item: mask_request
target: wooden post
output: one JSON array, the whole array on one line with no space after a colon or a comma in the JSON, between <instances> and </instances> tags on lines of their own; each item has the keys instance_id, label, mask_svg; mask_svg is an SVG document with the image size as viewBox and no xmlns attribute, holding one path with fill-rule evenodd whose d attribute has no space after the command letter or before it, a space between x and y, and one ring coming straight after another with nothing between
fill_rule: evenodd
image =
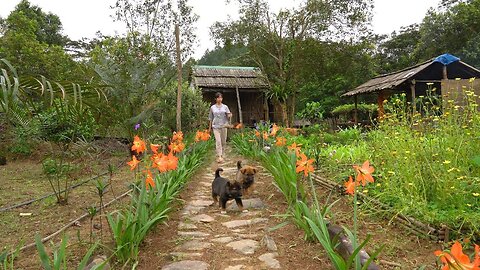
<instances>
[{"instance_id":1,"label":"wooden post","mask_svg":"<svg viewBox=\"0 0 480 270\"><path fill-rule=\"evenodd\" d=\"M416 97L415 80L412 80L410 87L411 89L411 94L412 110L412 114L413 116L416 112L416 104L415 99Z\"/></svg>"},{"instance_id":2,"label":"wooden post","mask_svg":"<svg viewBox=\"0 0 480 270\"><path fill-rule=\"evenodd\" d=\"M443 75L443 79L445 80L448 80L447 66L445 64L443 67L443 73L442 71Z\"/></svg>"},{"instance_id":3,"label":"wooden post","mask_svg":"<svg viewBox=\"0 0 480 270\"><path fill-rule=\"evenodd\" d=\"M354 124L357 125L358 123L358 106L357 108L358 104L358 95L354 95L355 108L354 109Z\"/></svg>"},{"instance_id":4,"label":"wooden post","mask_svg":"<svg viewBox=\"0 0 480 270\"><path fill-rule=\"evenodd\" d=\"M177 100L176 122L176 129L177 131L181 131L181 112L182 90L182 64L181 60L180 41L180 32L178 24L175 26L176 48L176 53L177 57L176 57L178 81Z\"/></svg>"},{"instance_id":5,"label":"wooden post","mask_svg":"<svg viewBox=\"0 0 480 270\"><path fill-rule=\"evenodd\" d=\"M238 85L236 85L236 94L238 107L239 113L239 122L242 123L243 123L243 118L241 106L240 98L239 94Z\"/></svg>"},{"instance_id":6,"label":"wooden post","mask_svg":"<svg viewBox=\"0 0 480 270\"><path fill-rule=\"evenodd\" d=\"M378 95L378 117L379 119L383 119L385 113L383 105L385 99L383 90L381 90Z\"/></svg>"},{"instance_id":7,"label":"wooden post","mask_svg":"<svg viewBox=\"0 0 480 270\"><path fill-rule=\"evenodd\" d=\"M268 121L270 117L270 113L268 104L268 100L266 96L265 91L262 92L263 98L264 114L264 120L267 121ZM274 118L273 120L275 120Z\"/></svg>"}]
</instances>

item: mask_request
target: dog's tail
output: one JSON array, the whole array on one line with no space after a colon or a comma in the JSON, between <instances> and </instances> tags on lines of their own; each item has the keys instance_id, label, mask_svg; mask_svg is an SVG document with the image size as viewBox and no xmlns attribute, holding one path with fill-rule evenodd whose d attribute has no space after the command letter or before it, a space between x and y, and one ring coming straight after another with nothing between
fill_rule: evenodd
<instances>
[{"instance_id":1,"label":"dog's tail","mask_svg":"<svg viewBox=\"0 0 480 270\"><path fill-rule=\"evenodd\" d=\"M224 171L223 170L222 168L217 168L217 170L215 172L215 178L220 177L220 172Z\"/></svg>"},{"instance_id":2,"label":"dog's tail","mask_svg":"<svg viewBox=\"0 0 480 270\"><path fill-rule=\"evenodd\" d=\"M238 161L237 162L237 169L241 169L242 167L242 161L240 160Z\"/></svg>"}]
</instances>

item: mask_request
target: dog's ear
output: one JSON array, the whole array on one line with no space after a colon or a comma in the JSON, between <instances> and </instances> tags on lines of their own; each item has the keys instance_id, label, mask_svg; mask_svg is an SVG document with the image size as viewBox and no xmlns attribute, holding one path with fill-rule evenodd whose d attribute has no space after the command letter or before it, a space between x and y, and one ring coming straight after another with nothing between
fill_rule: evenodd
<instances>
[{"instance_id":1,"label":"dog's ear","mask_svg":"<svg viewBox=\"0 0 480 270\"><path fill-rule=\"evenodd\" d=\"M253 168L254 175L255 174L258 172L257 168Z\"/></svg>"},{"instance_id":2,"label":"dog's ear","mask_svg":"<svg viewBox=\"0 0 480 270\"><path fill-rule=\"evenodd\" d=\"M241 168L240 171L243 175L244 174L246 173L246 168Z\"/></svg>"}]
</instances>

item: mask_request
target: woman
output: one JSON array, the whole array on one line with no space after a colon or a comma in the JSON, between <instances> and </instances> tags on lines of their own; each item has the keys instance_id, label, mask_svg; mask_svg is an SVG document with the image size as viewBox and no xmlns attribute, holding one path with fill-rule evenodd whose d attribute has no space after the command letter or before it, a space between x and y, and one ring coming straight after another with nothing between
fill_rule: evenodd
<instances>
[{"instance_id":1,"label":"woman","mask_svg":"<svg viewBox=\"0 0 480 270\"><path fill-rule=\"evenodd\" d=\"M222 93L218 92L215 95L215 104L212 105L209 112L209 133L213 128L213 131L216 143L216 148L217 162L221 164L224 160L227 134L227 126L230 122L232 115L227 105L222 103L223 99Z\"/></svg>"}]
</instances>

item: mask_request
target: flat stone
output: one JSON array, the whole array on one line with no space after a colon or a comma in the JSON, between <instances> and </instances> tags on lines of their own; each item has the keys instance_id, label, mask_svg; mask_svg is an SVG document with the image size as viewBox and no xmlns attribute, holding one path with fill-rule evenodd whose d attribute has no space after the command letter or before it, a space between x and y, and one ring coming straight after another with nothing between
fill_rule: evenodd
<instances>
[{"instance_id":1,"label":"flat stone","mask_svg":"<svg viewBox=\"0 0 480 270\"><path fill-rule=\"evenodd\" d=\"M246 209L261 209L265 208L265 204L263 202L260 198L253 198L249 199L243 199L242 202L245 210ZM236 211L240 209L238 207L236 204L232 204L226 208L228 209L226 210L232 210Z\"/></svg>"},{"instance_id":2,"label":"flat stone","mask_svg":"<svg viewBox=\"0 0 480 270\"><path fill-rule=\"evenodd\" d=\"M243 239L250 239L259 237L259 235L257 234L251 234L253 233L246 234L236 233L237 236Z\"/></svg>"},{"instance_id":3,"label":"flat stone","mask_svg":"<svg viewBox=\"0 0 480 270\"><path fill-rule=\"evenodd\" d=\"M172 258L172 260L177 261L187 259L193 259L197 257L203 256L203 254L201 253L191 253L177 252L174 252L170 253L170 255Z\"/></svg>"},{"instance_id":4,"label":"flat stone","mask_svg":"<svg viewBox=\"0 0 480 270\"><path fill-rule=\"evenodd\" d=\"M200 215L195 216L190 219L193 221L198 222L209 223L215 220L214 218L208 215L204 214L200 214Z\"/></svg>"},{"instance_id":5,"label":"flat stone","mask_svg":"<svg viewBox=\"0 0 480 270\"><path fill-rule=\"evenodd\" d=\"M199 237L201 238L209 236L211 234L195 231L191 232L179 231L176 233L181 236Z\"/></svg>"},{"instance_id":6,"label":"flat stone","mask_svg":"<svg viewBox=\"0 0 480 270\"><path fill-rule=\"evenodd\" d=\"M212 242L223 243L228 243L234 240L234 238L232 237L219 237L221 238L216 238L211 240Z\"/></svg>"},{"instance_id":7,"label":"flat stone","mask_svg":"<svg viewBox=\"0 0 480 270\"><path fill-rule=\"evenodd\" d=\"M212 187L212 182L200 182L200 186L201 185L205 187Z\"/></svg>"},{"instance_id":8,"label":"flat stone","mask_svg":"<svg viewBox=\"0 0 480 270\"><path fill-rule=\"evenodd\" d=\"M261 244L266 246L269 251L277 251L278 248L277 247L275 242L272 237L266 235L262 238L261 243Z\"/></svg>"},{"instance_id":9,"label":"flat stone","mask_svg":"<svg viewBox=\"0 0 480 270\"><path fill-rule=\"evenodd\" d=\"M202 210L206 207L203 207L197 206L187 205L182 212L182 215L188 215L197 214Z\"/></svg>"},{"instance_id":10,"label":"flat stone","mask_svg":"<svg viewBox=\"0 0 480 270\"><path fill-rule=\"evenodd\" d=\"M178 226L178 229L183 230L193 229L197 229L197 226L193 224L188 223L180 222Z\"/></svg>"},{"instance_id":11,"label":"flat stone","mask_svg":"<svg viewBox=\"0 0 480 270\"><path fill-rule=\"evenodd\" d=\"M101 269L110 270L111 268L105 256L99 256L97 257L96 257L83 269L88 270L95 269L101 265L104 264L103 268Z\"/></svg>"},{"instance_id":12,"label":"flat stone","mask_svg":"<svg viewBox=\"0 0 480 270\"><path fill-rule=\"evenodd\" d=\"M185 243L178 247L176 248L179 250L198 251L200 251L209 247L212 245L211 243L203 242L197 240L193 240L191 241L185 242Z\"/></svg>"},{"instance_id":13,"label":"flat stone","mask_svg":"<svg viewBox=\"0 0 480 270\"><path fill-rule=\"evenodd\" d=\"M162 270L207 270L209 266L207 263L200 261L185 260L185 261L176 262L168 265L162 268Z\"/></svg>"},{"instance_id":14,"label":"flat stone","mask_svg":"<svg viewBox=\"0 0 480 270\"><path fill-rule=\"evenodd\" d=\"M205 207L210 206L213 202L213 200L192 200L194 201L190 201L188 204L192 206L199 207Z\"/></svg>"},{"instance_id":15,"label":"flat stone","mask_svg":"<svg viewBox=\"0 0 480 270\"><path fill-rule=\"evenodd\" d=\"M248 226L268 221L268 219L264 218L254 218L256 219L246 220L238 220L221 223L225 226L228 228L235 228L244 226Z\"/></svg>"},{"instance_id":16,"label":"flat stone","mask_svg":"<svg viewBox=\"0 0 480 270\"><path fill-rule=\"evenodd\" d=\"M237 265L235 266L230 266L224 269L225 270L240 270L245 269L245 265Z\"/></svg>"},{"instance_id":17,"label":"flat stone","mask_svg":"<svg viewBox=\"0 0 480 270\"><path fill-rule=\"evenodd\" d=\"M236 251L240 253L245 255L249 255L254 254L255 250L259 248L259 244L258 241L253 240L249 239L244 239L246 240L241 240L229 243L227 246L232 248Z\"/></svg>"},{"instance_id":18,"label":"flat stone","mask_svg":"<svg viewBox=\"0 0 480 270\"><path fill-rule=\"evenodd\" d=\"M230 230L235 233L240 233L245 231L245 229L232 229L234 230Z\"/></svg>"},{"instance_id":19,"label":"flat stone","mask_svg":"<svg viewBox=\"0 0 480 270\"><path fill-rule=\"evenodd\" d=\"M265 263L267 267L275 269L277 269L281 268L280 266L280 262L276 259L274 258L279 254L275 253L267 253L258 257L259 259L260 260Z\"/></svg>"}]
</instances>

